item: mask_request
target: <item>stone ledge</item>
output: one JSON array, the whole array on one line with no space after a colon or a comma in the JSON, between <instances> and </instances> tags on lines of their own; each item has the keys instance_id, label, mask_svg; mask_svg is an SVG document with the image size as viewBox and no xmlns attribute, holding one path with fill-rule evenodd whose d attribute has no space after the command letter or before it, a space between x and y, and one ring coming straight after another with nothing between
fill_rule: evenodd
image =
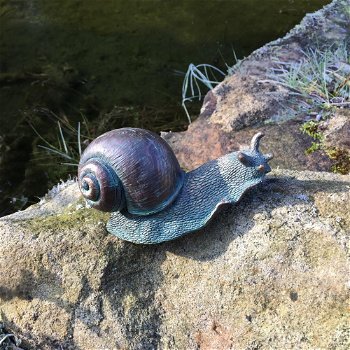
<instances>
[{"instance_id":1,"label":"stone ledge","mask_svg":"<svg viewBox=\"0 0 350 350\"><path fill-rule=\"evenodd\" d=\"M27 349L52 349L62 347L66 349L152 349L157 348L194 349L225 349L229 348L250 349L254 346L265 348L348 349L348 329L347 306L349 299L347 280L349 261L347 257L350 221L350 177L324 173L277 170L259 187L249 192L238 205L225 208L205 229L172 242L151 246L137 245L122 241L107 233L103 225L109 216L90 209L76 209L75 204L56 214L41 216L39 208L29 208L31 215L20 219L16 213L0 220L1 243L0 248L0 315L7 328L23 339ZM72 185L64 190L64 198L75 198L76 187ZM39 214L35 219L34 210Z\"/></svg>"}]
</instances>

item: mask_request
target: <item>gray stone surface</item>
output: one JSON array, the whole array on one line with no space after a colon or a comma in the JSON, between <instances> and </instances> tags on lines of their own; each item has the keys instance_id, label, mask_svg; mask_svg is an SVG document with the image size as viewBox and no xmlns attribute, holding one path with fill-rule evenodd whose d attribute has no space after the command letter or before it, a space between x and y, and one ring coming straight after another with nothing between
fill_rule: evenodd
<instances>
[{"instance_id":1,"label":"gray stone surface","mask_svg":"<svg viewBox=\"0 0 350 350\"><path fill-rule=\"evenodd\" d=\"M153 246L137 245L122 241L107 233L104 226L109 216L86 208L78 197L77 184L70 184L55 196L23 212L0 219L0 318L7 328L23 340L21 346L30 349L85 349L89 350L116 349L348 349L350 345L349 332L349 282L350 177L316 172L275 171L258 189L251 191L235 206L225 208L205 229L175 241Z\"/></svg>"}]
</instances>

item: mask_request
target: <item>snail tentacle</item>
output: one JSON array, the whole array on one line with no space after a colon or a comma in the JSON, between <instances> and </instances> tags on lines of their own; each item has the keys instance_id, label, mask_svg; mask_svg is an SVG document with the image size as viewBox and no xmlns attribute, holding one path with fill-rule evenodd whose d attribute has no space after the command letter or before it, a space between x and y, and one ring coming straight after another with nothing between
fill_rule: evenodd
<instances>
[{"instance_id":1,"label":"snail tentacle","mask_svg":"<svg viewBox=\"0 0 350 350\"><path fill-rule=\"evenodd\" d=\"M250 149L253 153L254 152L258 153L259 151L260 140L264 137L264 133L260 132L257 133L252 137Z\"/></svg>"}]
</instances>

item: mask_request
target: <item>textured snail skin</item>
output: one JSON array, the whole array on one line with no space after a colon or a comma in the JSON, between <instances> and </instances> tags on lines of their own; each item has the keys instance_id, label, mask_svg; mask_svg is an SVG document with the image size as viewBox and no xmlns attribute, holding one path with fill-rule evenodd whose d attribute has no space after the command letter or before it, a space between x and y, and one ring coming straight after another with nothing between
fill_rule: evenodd
<instances>
[{"instance_id":1,"label":"textured snail skin","mask_svg":"<svg viewBox=\"0 0 350 350\"><path fill-rule=\"evenodd\" d=\"M251 149L243 152L234 152L209 162L194 170L185 174L184 181L181 189L173 203L158 213L146 216L137 216L129 213L125 210L118 212L113 212L107 226L107 230L121 239L136 243L151 244L172 240L201 228L207 224L217 210L220 205L227 203L234 203L238 201L246 190L263 181L265 174L272 170L267 162L271 159L272 155L264 155L259 152L259 142L264 134L258 133L253 138L251 142Z\"/></svg>"}]
</instances>

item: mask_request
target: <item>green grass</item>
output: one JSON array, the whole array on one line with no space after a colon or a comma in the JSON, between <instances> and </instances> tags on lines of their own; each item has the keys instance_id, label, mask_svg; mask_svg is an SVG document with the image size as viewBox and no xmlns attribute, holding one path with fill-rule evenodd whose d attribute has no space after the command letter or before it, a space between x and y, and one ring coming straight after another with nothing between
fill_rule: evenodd
<instances>
[{"instance_id":1,"label":"green grass","mask_svg":"<svg viewBox=\"0 0 350 350\"><path fill-rule=\"evenodd\" d=\"M349 46L344 43L337 46L333 45L325 49L309 49L302 52L302 58L297 62L286 62L276 61L275 66L267 75L269 81L279 84L289 89L291 94L302 98L304 103L299 103L303 110L317 110L326 112L335 107L339 107L350 108L350 58Z\"/></svg>"},{"instance_id":2,"label":"green grass","mask_svg":"<svg viewBox=\"0 0 350 350\"><path fill-rule=\"evenodd\" d=\"M296 116L303 116L310 119L301 126L301 131L313 138L311 146L305 150L305 154L310 154L316 151L323 151L333 162L332 171L338 173L345 174L350 171L350 161L348 152L344 149L325 147L323 133L319 126L322 121L331 117L338 108L350 108L350 44L342 43L338 45L335 44L327 48L321 49L309 49L302 52L302 56L299 61L287 62L275 61L275 66L268 72L266 81L281 85L288 89L290 97L298 97L295 99L291 99L293 106L286 106L286 115L280 115L278 120L292 119Z\"/></svg>"},{"instance_id":3,"label":"green grass","mask_svg":"<svg viewBox=\"0 0 350 350\"><path fill-rule=\"evenodd\" d=\"M28 123L42 143L37 145L51 156L55 156L62 160L61 165L76 166L77 168L82 151L82 137L86 140L91 139L86 119L83 120L83 124L87 132L86 136L81 134L81 124L79 121L76 128L69 122L68 118L60 117L50 111L50 113L58 120L56 121L57 129L56 140L51 140L42 136L32 123L28 119Z\"/></svg>"},{"instance_id":4,"label":"green grass","mask_svg":"<svg viewBox=\"0 0 350 350\"><path fill-rule=\"evenodd\" d=\"M235 51L232 48L234 63L232 66L225 63L226 68L227 72L222 71L221 69L210 64L203 64L195 65L191 63L188 67L186 73L178 72L176 73L184 74L184 78L182 88L182 106L185 111L189 123L193 122L187 108L186 103L196 101L194 100L200 101L203 95L202 92L201 87L207 90L206 92L211 90L223 80L227 76L233 75L235 73L240 70L241 63L245 60L243 59L238 59Z\"/></svg>"},{"instance_id":5,"label":"green grass","mask_svg":"<svg viewBox=\"0 0 350 350\"><path fill-rule=\"evenodd\" d=\"M60 122L57 122L59 132L58 145L56 146L50 143L45 139L37 132L38 137L47 145L38 145L38 147L43 149L50 153L54 154L68 161L61 164L67 165L78 166L78 160L81 154L81 150L80 127L80 123L79 123L76 131L77 137L77 150L70 145L65 139Z\"/></svg>"},{"instance_id":6,"label":"green grass","mask_svg":"<svg viewBox=\"0 0 350 350\"><path fill-rule=\"evenodd\" d=\"M191 123L191 118L185 103L190 102L196 99L201 100L202 96L201 86L205 87L209 90L212 90L215 86L219 84L221 80L217 79L215 73L225 77L226 74L215 66L208 64L203 64L195 65L191 63L189 66L185 75L182 87L182 106L184 109L188 119L188 122Z\"/></svg>"}]
</instances>

